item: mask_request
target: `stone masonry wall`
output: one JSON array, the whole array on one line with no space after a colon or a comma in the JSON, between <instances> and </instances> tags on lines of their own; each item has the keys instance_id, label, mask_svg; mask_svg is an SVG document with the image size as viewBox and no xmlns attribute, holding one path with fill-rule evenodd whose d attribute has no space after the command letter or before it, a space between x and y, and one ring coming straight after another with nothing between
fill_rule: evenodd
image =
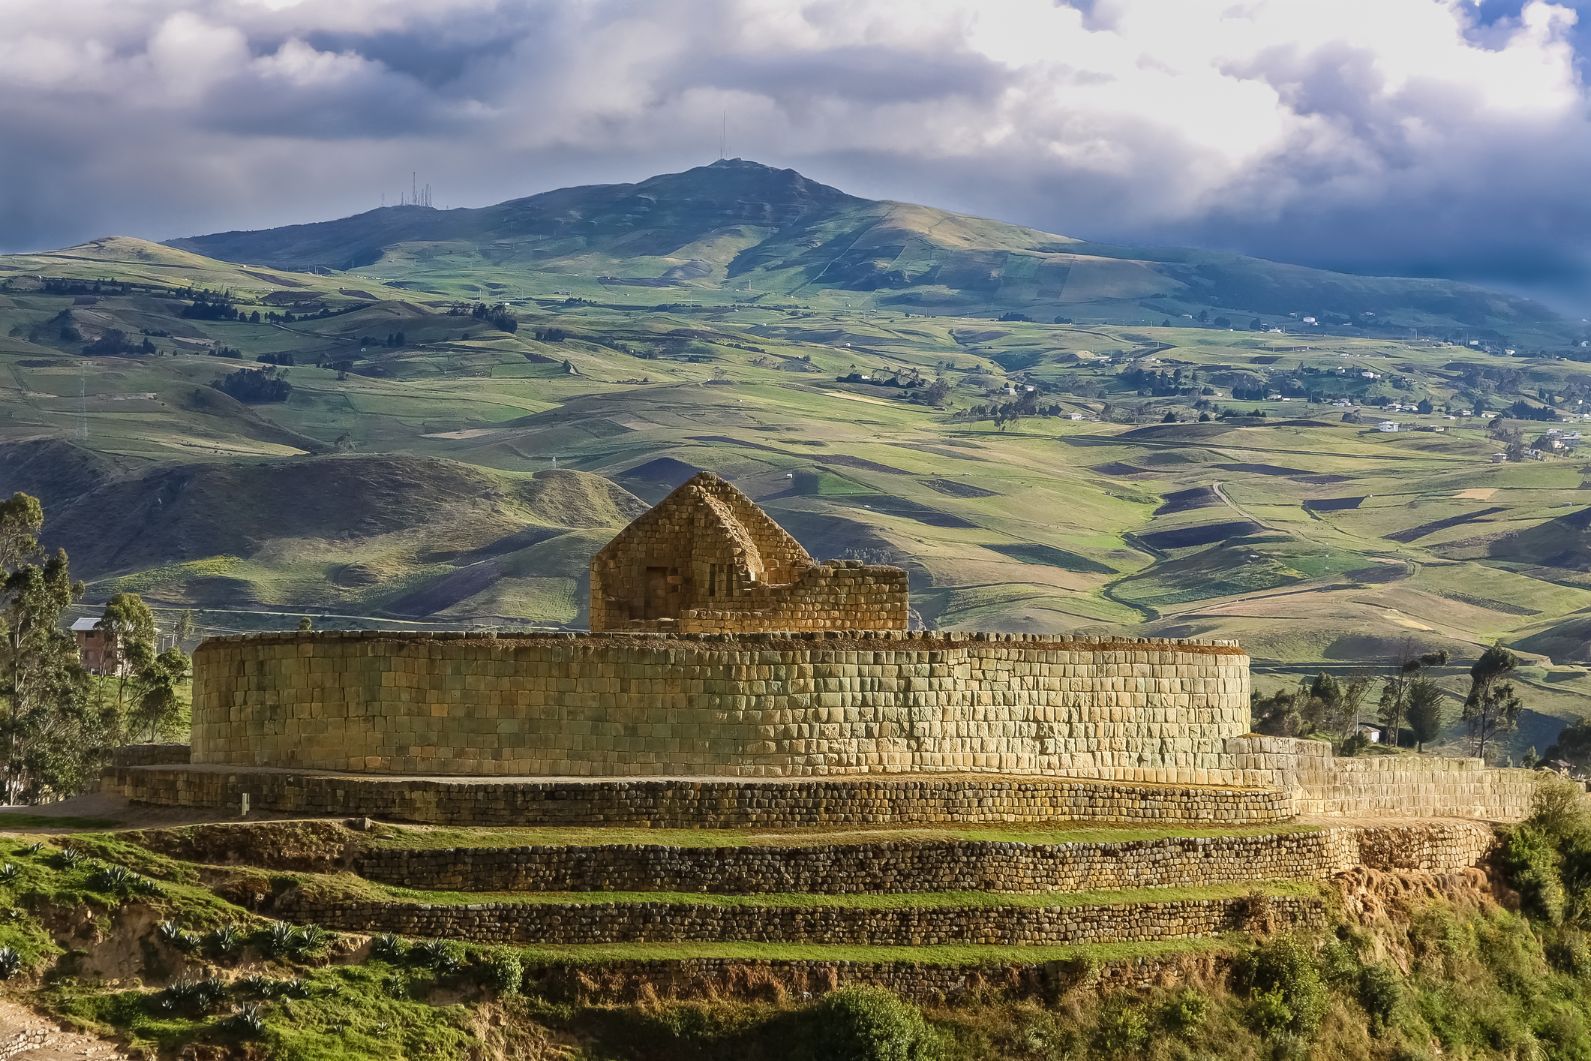
<instances>
[{"instance_id":1,"label":"stone masonry wall","mask_svg":"<svg viewBox=\"0 0 1591 1061\"><path fill-rule=\"evenodd\" d=\"M439 904L399 901L321 900L291 893L276 900L272 915L344 931L470 940L483 943L535 943L547 945L748 941L871 946L927 946L947 944L1032 945L1136 942L1214 935L1248 929L1258 912L1247 898L1177 899L1126 904L1088 903L1041 906L939 906L872 909L849 906L796 906L667 902L495 902ZM1266 899L1263 912L1271 927L1289 929L1317 925L1324 920L1324 904L1319 897L1279 896Z\"/></svg>"},{"instance_id":2,"label":"stone masonry wall","mask_svg":"<svg viewBox=\"0 0 1591 1061\"><path fill-rule=\"evenodd\" d=\"M1489 768L1480 759L1431 756L1375 755L1347 758L1334 756L1326 742L1248 734L1231 742L1236 783L1275 789L1292 794L1297 813L1312 816L1368 818L1383 817L1463 817L1499 822L1516 821L1529 816L1536 776L1528 770Z\"/></svg>"},{"instance_id":3,"label":"stone masonry wall","mask_svg":"<svg viewBox=\"0 0 1591 1061\"><path fill-rule=\"evenodd\" d=\"M908 575L903 569L880 565L865 565L858 561L833 561L808 567L790 586L755 585L743 596L719 600L710 605L686 609L673 626L679 633L769 633L823 630L906 630L909 617Z\"/></svg>"},{"instance_id":4,"label":"stone masonry wall","mask_svg":"<svg viewBox=\"0 0 1591 1061\"><path fill-rule=\"evenodd\" d=\"M798 828L854 824L870 825L1083 821L1124 823L1259 824L1283 821L1293 816L1291 800L1279 791L1094 781L1056 777L920 775L792 780L617 779L604 781L393 777L191 765L181 766L112 767L105 776L104 789L148 805L240 809L245 795L252 811L315 816L372 816L391 820L454 825L633 825L663 828Z\"/></svg>"},{"instance_id":5,"label":"stone masonry wall","mask_svg":"<svg viewBox=\"0 0 1591 1061\"><path fill-rule=\"evenodd\" d=\"M870 633L669 637L626 634L485 636L392 634L261 635L205 641L194 655L193 763L432 775L801 777L932 772L1061 775L1158 783L1217 784L1232 779L1228 743L1249 728L1248 657L1232 643L879 631Z\"/></svg>"},{"instance_id":6,"label":"stone masonry wall","mask_svg":"<svg viewBox=\"0 0 1591 1061\"><path fill-rule=\"evenodd\" d=\"M840 630L905 630L908 625L908 579L903 569L841 560L818 565L795 540L744 494L717 476L700 473L625 528L593 558L590 570L589 627L594 631L665 631L680 633Z\"/></svg>"},{"instance_id":7,"label":"stone masonry wall","mask_svg":"<svg viewBox=\"0 0 1591 1061\"><path fill-rule=\"evenodd\" d=\"M1045 962L937 964L915 961L832 961L702 958L650 961L642 960L545 962L526 968L527 991L541 998L586 1003L653 1002L660 998L703 998L771 1001L812 998L852 983L883 986L913 1001L927 1004L975 999L1033 999L1053 1003L1075 991L1095 993L1197 982L1206 983L1224 976L1232 961L1225 953L1155 955L1099 960L1076 958Z\"/></svg>"},{"instance_id":8,"label":"stone masonry wall","mask_svg":"<svg viewBox=\"0 0 1591 1061\"><path fill-rule=\"evenodd\" d=\"M1360 865L1375 869L1451 873L1481 864L1496 841L1492 827L1476 821L1435 821L1368 828L1341 826L1246 834L1091 842L935 840L765 844L714 848L650 844L585 846L459 847L443 849L376 848L357 853L351 868L362 877L394 886L441 891L510 892L656 891L737 894L793 892L827 894L934 892L1077 892L1149 887L1194 887L1263 880L1324 879Z\"/></svg>"}]
</instances>

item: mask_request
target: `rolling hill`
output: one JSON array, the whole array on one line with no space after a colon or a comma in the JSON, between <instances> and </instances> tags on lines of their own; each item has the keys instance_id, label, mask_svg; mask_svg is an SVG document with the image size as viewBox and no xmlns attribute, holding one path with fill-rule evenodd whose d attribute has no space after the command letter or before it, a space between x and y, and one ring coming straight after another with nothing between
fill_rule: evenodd
<instances>
[{"instance_id":1,"label":"rolling hill","mask_svg":"<svg viewBox=\"0 0 1591 1061\"><path fill-rule=\"evenodd\" d=\"M1535 302L1444 281L1354 276L1211 252L1114 247L912 204L861 199L788 170L735 159L634 183L563 189L482 208L442 210L413 206L387 207L344 219L251 232L229 232L173 240L171 247L217 259L297 271L358 270L406 285L460 290L461 273L490 275L486 288L503 293L550 274L595 280L613 291L688 298L709 289L749 296L800 296L826 291L866 297L870 304L919 312L1000 316L1018 312L1042 321L1061 316L1128 321L1213 311L1242 317L1335 316L1357 327L1377 330L1442 327L1537 341L1568 338L1569 325Z\"/></svg>"},{"instance_id":2,"label":"rolling hill","mask_svg":"<svg viewBox=\"0 0 1591 1061\"><path fill-rule=\"evenodd\" d=\"M1529 655L1518 676L1530 713L1514 750L1547 746L1563 719L1591 714L1586 533L1591 467L1570 448L1539 460L1497 461L1513 430L1528 438L1591 413L1591 366L1558 323L1530 304L1439 282L1353 277L1194 251L1126 251L915 206L858 199L787 171L732 161L626 186L570 189L473 212L394 208L333 222L159 244L113 236L52 253L0 256L0 492L23 489L45 500L49 542L67 547L93 602L133 589L167 612L192 607L205 630L256 630L310 616L323 626L579 627L587 559L619 526L699 468L717 471L747 490L816 555L898 563L910 572L916 621L940 627L1238 637L1253 654L1263 690L1324 670L1346 677L1383 671L1407 647L1454 653L1443 683L1457 694L1474 654L1498 639ZM269 373L284 384L272 397L217 387L237 374ZM1477 335L1532 328L1543 347L1514 349Z\"/></svg>"}]
</instances>

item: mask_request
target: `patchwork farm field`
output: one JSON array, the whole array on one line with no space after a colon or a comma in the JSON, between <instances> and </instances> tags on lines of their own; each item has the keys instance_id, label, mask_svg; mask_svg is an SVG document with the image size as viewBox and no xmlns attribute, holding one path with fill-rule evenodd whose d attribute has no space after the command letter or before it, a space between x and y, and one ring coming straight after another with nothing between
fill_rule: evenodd
<instances>
[{"instance_id":1,"label":"patchwork farm field","mask_svg":"<svg viewBox=\"0 0 1591 1061\"><path fill-rule=\"evenodd\" d=\"M138 240L109 239L51 254L0 257L0 493L24 489L45 501L50 542L66 547L94 602L126 588L215 632L278 627L308 616L320 626L581 627L587 559L625 522L701 468L729 477L818 555L897 563L910 571L915 621L927 626L1239 638L1254 656L1262 691L1316 672L1381 673L1407 648L1453 654L1443 679L1456 693L1481 648L1500 640L1526 655L1527 716L1514 751L1545 747L1564 720L1591 713L1591 465L1574 450L1591 392L1591 362L1425 338L1310 332L1282 314L1255 318L1244 331L1121 301L1129 275L1073 263L1063 323L995 318L977 307L903 305L880 291L710 276L670 284L613 282L677 268L679 261L639 259L608 276L571 260L484 266L476 252L400 245L366 268L308 271L240 265ZM1048 291L1050 265L1007 281ZM223 293L228 313L216 318L202 292Z\"/></svg>"}]
</instances>

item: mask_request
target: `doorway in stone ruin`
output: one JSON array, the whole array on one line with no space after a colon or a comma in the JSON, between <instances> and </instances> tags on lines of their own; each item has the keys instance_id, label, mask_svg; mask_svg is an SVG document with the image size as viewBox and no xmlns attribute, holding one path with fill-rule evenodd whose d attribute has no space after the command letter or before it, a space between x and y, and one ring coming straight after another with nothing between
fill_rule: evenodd
<instances>
[{"instance_id":1,"label":"doorway in stone ruin","mask_svg":"<svg viewBox=\"0 0 1591 1061\"><path fill-rule=\"evenodd\" d=\"M648 620L678 617L680 588L676 568L664 567L646 567L644 581L643 618Z\"/></svg>"}]
</instances>

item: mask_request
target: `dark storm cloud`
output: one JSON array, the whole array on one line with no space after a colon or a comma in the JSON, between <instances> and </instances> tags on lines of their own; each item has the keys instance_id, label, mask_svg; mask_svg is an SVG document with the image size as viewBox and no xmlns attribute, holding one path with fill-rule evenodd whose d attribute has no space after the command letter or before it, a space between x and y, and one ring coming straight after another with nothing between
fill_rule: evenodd
<instances>
[{"instance_id":1,"label":"dark storm cloud","mask_svg":"<svg viewBox=\"0 0 1591 1061\"><path fill-rule=\"evenodd\" d=\"M602 0L148 0L21 1L8 7L0 72L0 249L55 247L115 231L157 237L326 217L368 208L419 173L450 206L490 202L563 184L635 179L713 158L726 117L732 153L798 169L862 195L917 200L1102 240L1194 243L1363 271L1414 271L1571 293L1591 291L1580 247L1591 244L1591 211L1581 190L1591 174L1591 131L1582 57L1591 40L1577 5L1515 0L1081 0Z\"/></svg>"}]
</instances>

